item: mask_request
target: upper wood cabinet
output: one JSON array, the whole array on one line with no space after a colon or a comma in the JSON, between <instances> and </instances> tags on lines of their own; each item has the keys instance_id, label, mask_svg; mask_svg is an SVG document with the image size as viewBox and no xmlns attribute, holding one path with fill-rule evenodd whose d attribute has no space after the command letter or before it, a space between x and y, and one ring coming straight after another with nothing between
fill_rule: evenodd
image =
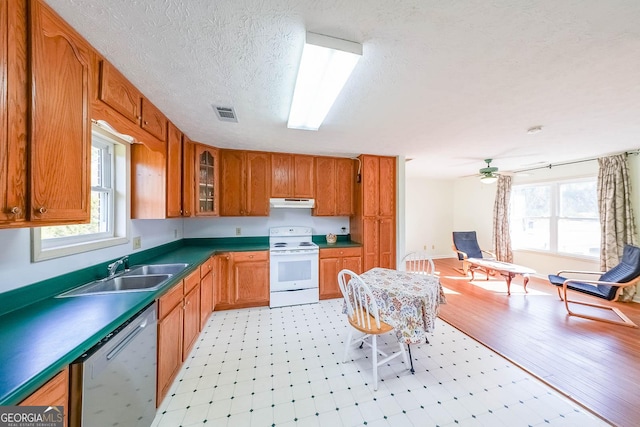
<instances>
[{"instance_id":1,"label":"upper wood cabinet","mask_svg":"<svg viewBox=\"0 0 640 427\"><path fill-rule=\"evenodd\" d=\"M30 58L30 123L31 127L28 154L30 165L30 208L31 220L35 223L75 223L88 222L90 213L90 152L91 144L90 83L94 53L88 43L63 21L45 4L40 1L32 1L29 8Z\"/></svg>"},{"instance_id":2,"label":"upper wood cabinet","mask_svg":"<svg viewBox=\"0 0 640 427\"><path fill-rule=\"evenodd\" d=\"M395 215L395 195L396 191L395 178L395 158L364 155L361 156L362 168L362 210L363 216L391 216Z\"/></svg>"},{"instance_id":3,"label":"upper wood cabinet","mask_svg":"<svg viewBox=\"0 0 640 427\"><path fill-rule=\"evenodd\" d=\"M139 124L141 119L141 105L142 95L115 67L105 60L100 60L100 67L99 94L99 99L121 114L132 122Z\"/></svg>"},{"instance_id":4,"label":"upper wood cabinet","mask_svg":"<svg viewBox=\"0 0 640 427\"><path fill-rule=\"evenodd\" d=\"M182 217L189 217L193 216L195 199L194 201L194 191L196 183L194 173L194 165L195 161L194 150L194 143L185 135L183 135L182 144Z\"/></svg>"},{"instance_id":5,"label":"upper wood cabinet","mask_svg":"<svg viewBox=\"0 0 640 427\"><path fill-rule=\"evenodd\" d=\"M194 166L195 174L196 188L194 189L196 197L196 204L195 216L219 216L219 150L213 147L201 144L195 144L194 148L195 152L195 162Z\"/></svg>"},{"instance_id":6,"label":"upper wood cabinet","mask_svg":"<svg viewBox=\"0 0 640 427\"><path fill-rule=\"evenodd\" d=\"M271 170L269 153L235 150L220 150L220 177L221 185L220 216L269 216L269 201Z\"/></svg>"},{"instance_id":7,"label":"upper wood cabinet","mask_svg":"<svg viewBox=\"0 0 640 427\"><path fill-rule=\"evenodd\" d=\"M27 29L26 6L24 0L0 2L0 227L24 227L29 216L27 205L27 191L28 187L27 172L27 111L28 107L27 86Z\"/></svg>"},{"instance_id":8,"label":"upper wood cabinet","mask_svg":"<svg viewBox=\"0 0 640 427\"><path fill-rule=\"evenodd\" d=\"M144 97L140 91L132 84L112 65L107 61L103 59L99 63L100 70L98 94L98 98L133 123L137 124L143 129L161 141L166 141L167 137L167 120L160 110Z\"/></svg>"},{"instance_id":9,"label":"upper wood cabinet","mask_svg":"<svg viewBox=\"0 0 640 427\"><path fill-rule=\"evenodd\" d=\"M305 198L313 198L315 194L315 188L314 157L305 155L297 155L277 153L271 153L271 197L280 198L292 197Z\"/></svg>"},{"instance_id":10,"label":"upper wood cabinet","mask_svg":"<svg viewBox=\"0 0 640 427\"><path fill-rule=\"evenodd\" d=\"M180 217L183 215L182 198L182 174L183 166L182 133L173 123L169 122L168 126L167 143L167 172L166 176L167 180L166 189L166 218Z\"/></svg>"},{"instance_id":11,"label":"upper wood cabinet","mask_svg":"<svg viewBox=\"0 0 640 427\"><path fill-rule=\"evenodd\" d=\"M315 181L316 189L315 194L316 206L313 211L313 215L318 216L349 216L353 214L353 185L355 177L353 171L353 161L347 158L315 157L315 173L316 177Z\"/></svg>"}]
</instances>

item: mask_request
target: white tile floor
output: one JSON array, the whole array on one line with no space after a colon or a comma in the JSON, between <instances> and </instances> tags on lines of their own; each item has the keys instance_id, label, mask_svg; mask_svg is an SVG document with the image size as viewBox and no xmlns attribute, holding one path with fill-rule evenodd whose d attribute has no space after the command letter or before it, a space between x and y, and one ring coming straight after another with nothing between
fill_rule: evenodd
<instances>
[{"instance_id":1,"label":"white tile floor","mask_svg":"<svg viewBox=\"0 0 640 427\"><path fill-rule=\"evenodd\" d=\"M399 357L379 369L380 382L377 391L373 391L370 351L353 348L351 362L341 363L348 325L341 311L341 300L326 300L318 304L274 309L262 308L214 312L200 338L162 404L152 425L156 427L199 426L438 426L525 426L546 425L586 427L608 425L467 336L440 320L428 344L411 346L416 373L412 375ZM378 344L393 346L393 334L387 334Z\"/></svg>"}]
</instances>

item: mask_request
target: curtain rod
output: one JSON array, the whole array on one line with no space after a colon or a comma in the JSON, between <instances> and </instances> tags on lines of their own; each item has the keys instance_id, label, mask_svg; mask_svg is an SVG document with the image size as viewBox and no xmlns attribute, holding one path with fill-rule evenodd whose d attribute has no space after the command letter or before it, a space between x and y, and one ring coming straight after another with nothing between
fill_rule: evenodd
<instances>
[{"instance_id":1,"label":"curtain rod","mask_svg":"<svg viewBox=\"0 0 640 427\"><path fill-rule=\"evenodd\" d=\"M598 158L591 158L587 159L579 160L574 161L551 164L551 163L545 166L540 166L531 168L515 170L513 173L526 172L544 169L550 169L554 167L569 165L576 164L598 160ZM625 156L634 155L640 155L640 149L635 149L637 150L628 151L618 154L624 154Z\"/></svg>"}]
</instances>

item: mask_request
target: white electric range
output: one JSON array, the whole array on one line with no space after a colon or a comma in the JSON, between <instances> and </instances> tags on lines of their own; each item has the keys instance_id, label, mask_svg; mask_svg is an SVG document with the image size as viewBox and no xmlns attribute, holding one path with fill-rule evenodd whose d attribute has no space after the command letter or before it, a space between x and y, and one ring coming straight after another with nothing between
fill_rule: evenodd
<instances>
[{"instance_id":1,"label":"white electric range","mask_svg":"<svg viewBox=\"0 0 640 427\"><path fill-rule=\"evenodd\" d=\"M271 227L269 236L270 252L270 307L277 307L313 303L317 303L319 299L319 246L312 242L312 227Z\"/></svg>"}]
</instances>

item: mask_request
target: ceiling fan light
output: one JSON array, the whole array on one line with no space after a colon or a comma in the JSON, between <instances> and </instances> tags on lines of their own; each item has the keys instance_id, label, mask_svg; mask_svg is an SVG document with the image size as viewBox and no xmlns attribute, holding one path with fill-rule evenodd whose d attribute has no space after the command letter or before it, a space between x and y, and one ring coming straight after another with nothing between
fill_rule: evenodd
<instances>
[{"instance_id":1,"label":"ceiling fan light","mask_svg":"<svg viewBox=\"0 0 640 427\"><path fill-rule=\"evenodd\" d=\"M483 184L491 184L496 182L498 178L496 175L492 174L488 174L481 177L480 180Z\"/></svg>"}]
</instances>

